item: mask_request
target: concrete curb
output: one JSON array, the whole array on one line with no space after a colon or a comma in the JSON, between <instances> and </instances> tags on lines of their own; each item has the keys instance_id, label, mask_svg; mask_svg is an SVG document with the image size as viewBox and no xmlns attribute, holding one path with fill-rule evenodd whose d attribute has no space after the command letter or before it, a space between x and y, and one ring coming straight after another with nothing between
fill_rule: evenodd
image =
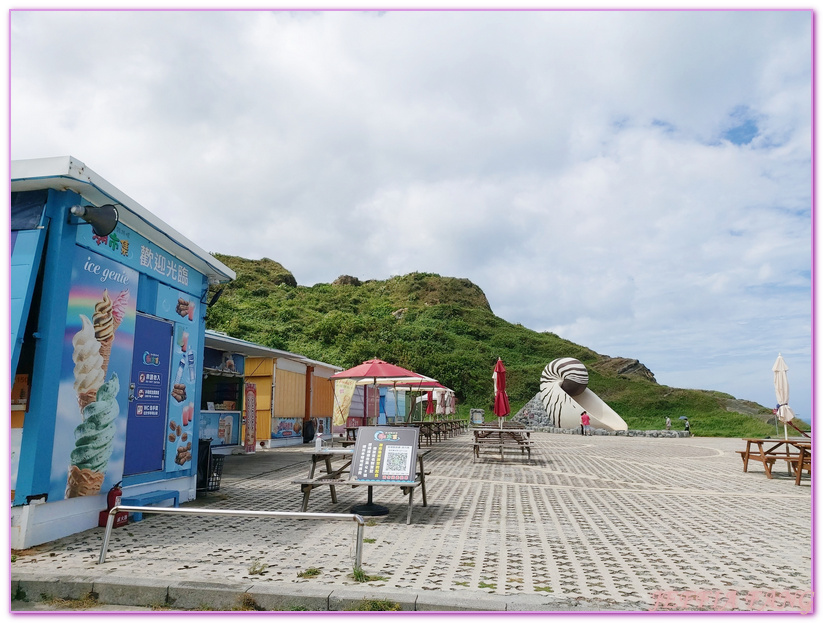
<instances>
[{"instance_id":1,"label":"concrete curb","mask_svg":"<svg viewBox=\"0 0 823 623\"><path fill-rule=\"evenodd\" d=\"M401 611L449 612L461 611L488 612L538 612L623 610L626 604L611 604L528 595L516 596L498 596L476 591L463 591L453 594L445 593L402 591L382 587L358 586L331 589L320 586L285 586L183 581L175 582L114 576L86 577L16 573L11 579L12 600L28 602L46 601L53 598L80 599L92 594L102 604L113 606L136 606L161 609L165 607L177 610L229 611L252 608L268 611L356 611L366 601L382 601L398 604Z\"/></svg>"},{"instance_id":2,"label":"concrete curb","mask_svg":"<svg viewBox=\"0 0 823 623\"><path fill-rule=\"evenodd\" d=\"M292 611L296 610L317 611L327 611L333 590L329 587L317 586L292 585L288 586L268 585L254 585L249 589L248 594L258 606L268 611Z\"/></svg>"},{"instance_id":3,"label":"concrete curb","mask_svg":"<svg viewBox=\"0 0 823 623\"><path fill-rule=\"evenodd\" d=\"M209 610L228 611L240 607L243 602L244 596L252 586L251 584L235 584L231 585L215 582L183 581L168 584L167 605L175 609L194 610Z\"/></svg>"},{"instance_id":4,"label":"concrete curb","mask_svg":"<svg viewBox=\"0 0 823 623\"><path fill-rule=\"evenodd\" d=\"M144 579L139 581L126 577L111 578L105 578L94 581L93 592L97 594L98 599L101 603L134 606L156 606L167 605L168 588L167 581Z\"/></svg>"}]
</instances>

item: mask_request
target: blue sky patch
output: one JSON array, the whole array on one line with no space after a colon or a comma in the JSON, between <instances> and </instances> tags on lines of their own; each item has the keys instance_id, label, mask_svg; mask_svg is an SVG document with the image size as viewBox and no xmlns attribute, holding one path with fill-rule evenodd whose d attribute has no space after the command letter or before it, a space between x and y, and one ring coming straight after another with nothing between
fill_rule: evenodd
<instances>
[{"instance_id":1,"label":"blue sky patch","mask_svg":"<svg viewBox=\"0 0 823 623\"><path fill-rule=\"evenodd\" d=\"M749 144L757 135L759 130L757 124L752 120L750 119L745 121L741 124L726 131L722 137L737 145Z\"/></svg>"}]
</instances>

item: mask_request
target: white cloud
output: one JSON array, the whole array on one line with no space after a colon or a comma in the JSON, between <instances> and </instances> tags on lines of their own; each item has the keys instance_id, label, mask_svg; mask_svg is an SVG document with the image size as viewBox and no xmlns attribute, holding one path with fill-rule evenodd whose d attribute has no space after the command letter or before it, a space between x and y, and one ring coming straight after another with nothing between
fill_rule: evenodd
<instances>
[{"instance_id":1,"label":"white cloud","mask_svg":"<svg viewBox=\"0 0 823 623\"><path fill-rule=\"evenodd\" d=\"M606 354L640 358L668 385L698 383L770 405L770 367L779 350L792 359L790 377L799 412L810 412L811 116L811 12L748 11L327 12L15 12L11 14L11 149L13 159L72 154L209 251L275 259L293 271L299 283L331 282L339 273L377 279L418 270L471 279L484 289L496 314L537 330L550 330ZM728 132L746 122L754 138L733 145Z\"/></svg>"}]
</instances>

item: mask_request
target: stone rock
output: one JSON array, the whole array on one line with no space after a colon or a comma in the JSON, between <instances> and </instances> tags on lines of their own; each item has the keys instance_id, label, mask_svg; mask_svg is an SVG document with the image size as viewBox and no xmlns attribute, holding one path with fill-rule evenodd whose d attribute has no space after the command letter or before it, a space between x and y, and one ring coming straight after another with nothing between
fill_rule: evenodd
<instances>
[{"instance_id":1,"label":"stone rock","mask_svg":"<svg viewBox=\"0 0 823 623\"><path fill-rule=\"evenodd\" d=\"M640 378L657 383L653 373L643 364L636 359L602 356L603 357L593 364L592 367L600 371L610 371L617 374L618 376Z\"/></svg>"},{"instance_id":2,"label":"stone rock","mask_svg":"<svg viewBox=\"0 0 823 623\"><path fill-rule=\"evenodd\" d=\"M361 284L360 280L355 277L347 275L342 275L335 279L332 283L332 285L347 285L360 286Z\"/></svg>"}]
</instances>

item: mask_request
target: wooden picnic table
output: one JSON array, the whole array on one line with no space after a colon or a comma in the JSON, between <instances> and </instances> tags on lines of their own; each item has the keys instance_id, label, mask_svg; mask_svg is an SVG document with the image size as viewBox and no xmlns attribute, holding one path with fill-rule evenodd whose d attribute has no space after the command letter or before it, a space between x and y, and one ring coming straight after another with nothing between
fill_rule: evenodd
<instances>
[{"instance_id":1,"label":"wooden picnic table","mask_svg":"<svg viewBox=\"0 0 823 623\"><path fill-rule=\"evenodd\" d=\"M351 478L350 468L354 455L354 448L324 448L311 454L312 461L308 478L292 481L294 485L300 483L303 496L301 511L306 513L311 492L314 488L329 486L333 504L337 504L336 485L368 486L368 503L372 504L373 486L400 486L405 496L409 496L407 516L407 524L411 523L414 489L420 486L422 493L423 507L427 506L425 479L424 458L431 450L422 450L417 452L417 460L418 468L414 482L378 481L361 482ZM342 464L332 470L332 459L336 456L341 456L345 459ZM316 476L316 465L322 462L325 466L325 473Z\"/></svg>"},{"instance_id":2,"label":"wooden picnic table","mask_svg":"<svg viewBox=\"0 0 823 623\"><path fill-rule=\"evenodd\" d=\"M803 444L798 446L800 449L800 455L796 466L795 483L796 485L800 485L802 473L805 468L811 477L811 442L807 445Z\"/></svg>"},{"instance_id":3,"label":"wooden picnic table","mask_svg":"<svg viewBox=\"0 0 823 623\"><path fill-rule=\"evenodd\" d=\"M441 441L439 440L450 438L467 429L467 420L451 419L436 419L432 420L416 421L406 423L407 426L413 426L420 429L420 437L419 444L422 444L424 437L428 446L430 446L433 440Z\"/></svg>"},{"instance_id":4,"label":"wooden picnic table","mask_svg":"<svg viewBox=\"0 0 823 623\"><path fill-rule=\"evenodd\" d=\"M528 455L528 462L531 463L531 454L532 442L530 438L530 430L523 427L503 427L483 426L471 429L473 436L473 462L480 457L480 448L489 448L499 451L501 460L504 460L504 450L509 448L518 449L522 455Z\"/></svg>"},{"instance_id":5,"label":"wooden picnic table","mask_svg":"<svg viewBox=\"0 0 823 623\"><path fill-rule=\"evenodd\" d=\"M803 468L810 472L811 466L811 440L803 438L773 439L749 438L744 438L746 449L736 452L741 455L743 463L743 471L747 473L749 460L761 462L768 478L772 479L772 467L777 460L783 460L787 462L789 474L795 474L795 483L799 485Z\"/></svg>"},{"instance_id":6,"label":"wooden picnic table","mask_svg":"<svg viewBox=\"0 0 823 623\"><path fill-rule=\"evenodd\" d=\"M499 429L501 428L506 429L523 430L527 430L525 425L521 422L510 421L506 421L502 422L502 427L500 422L494 422L490 421L488 422L484 422L476 425L475 428L488 429Z\"/></svg>"},{"instance_id":7,"label":"wooden picnic table","mask_svg":"<svg viewBox=\"0 0 823 623\"><path fill-rule=\"evenodd\" d=\"M431 446L434 439L441 440L441 430L438 423L434 421L429 420L427 421L414 421L406 422L405 425L409 427L414 427L419 430L418 443L418 448L422 447L424 440L427 446Z\"/></svg>"}]
</instances>

